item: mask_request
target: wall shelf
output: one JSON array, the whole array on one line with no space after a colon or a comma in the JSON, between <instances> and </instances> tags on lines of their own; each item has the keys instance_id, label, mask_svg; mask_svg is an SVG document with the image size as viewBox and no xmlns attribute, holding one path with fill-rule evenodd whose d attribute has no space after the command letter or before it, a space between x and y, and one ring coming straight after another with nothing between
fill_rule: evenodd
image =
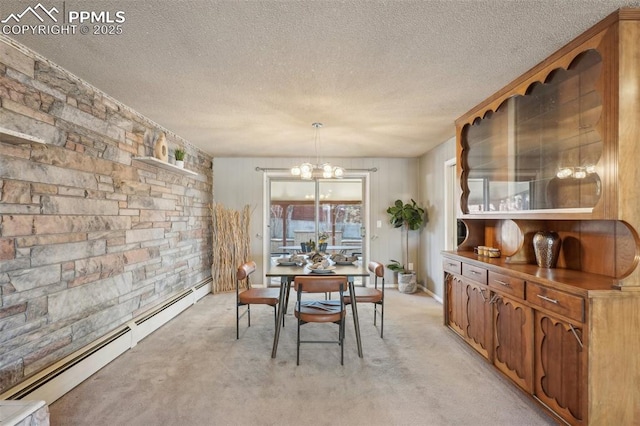
<instances>
[{"instance_id":1,"label":"wall shelf","mask_svg":"<svg viewBox=\"0 0 640 426\"><path fill-rule=\"evenodd\" d=\"M134 157L134 160L140 161L148 164L168 170L179 173L197 176L197 173L183 168L178 167L174 165L160 160L154 157Z\"/></svg>"},{"instance_id":2,"label":"wall shelf","mask_svg":"<svg viewBox=\"0 0 640 426\"><path fill-rule=\"evenodd\" d=\"M43 139L15 131L0 127L0 142L3 142L13 144L44 144L46 143Z\"/></svg>"}]
</instances>

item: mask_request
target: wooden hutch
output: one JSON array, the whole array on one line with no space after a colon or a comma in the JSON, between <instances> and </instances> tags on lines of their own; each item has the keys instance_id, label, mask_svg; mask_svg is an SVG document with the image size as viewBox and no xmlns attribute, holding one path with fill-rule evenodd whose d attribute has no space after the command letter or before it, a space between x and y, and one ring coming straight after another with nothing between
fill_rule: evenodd
<instances>
[{"instance_id":1,"label":"wooden hutch","mask_svg":"<svg viewBox=\"0 0 640 426\"><path fill-rule=\"evenodd\" d=\"M461 187L461 219L467 228L467 237L456 251L442 253L445 282L444 318L447 325L521 389L548 410L553 416L573 425L628 425L640 423L640 273L639 262L640 196L640 9L619 9L456 121L458 173ZM536 231L556 231L562 239L561 253L555 269L537 267L532 240ZM473 253L476 246L489 246L501 249L501 258L490 258Z\"/></svg>"}]
</instances>

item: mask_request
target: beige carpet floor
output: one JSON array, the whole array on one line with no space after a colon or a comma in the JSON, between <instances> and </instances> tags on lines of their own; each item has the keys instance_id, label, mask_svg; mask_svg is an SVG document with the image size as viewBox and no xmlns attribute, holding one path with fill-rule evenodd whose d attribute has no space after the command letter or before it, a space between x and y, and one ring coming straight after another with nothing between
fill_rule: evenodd
<instances>
[{"instance_id":1,"label":"beige carpet floor","mask_svg":"<svg viewBox=\"0 0 640 426\"><path fill-rule=\"evenodd\" d=\"M373 325L371 305L360 304L364 359L357 356L352 317L348 317L344 366L339 365L339 346L311 344L302 346L300 366L296 366L295 318L288 312L276 359L270 358L273 333L273 312L268 306L253 306L251 328L243 320L240 341L235 336L235 293L207 296L50 406L51 425L412 425L551 425L556 423L442 324L442 305L422 293L407 295L390 289L387 293L385 338L381 339ZM307 337L334 337L338 327L325 324L307 324L301 329Z\"/></svg>"}]
</instances>

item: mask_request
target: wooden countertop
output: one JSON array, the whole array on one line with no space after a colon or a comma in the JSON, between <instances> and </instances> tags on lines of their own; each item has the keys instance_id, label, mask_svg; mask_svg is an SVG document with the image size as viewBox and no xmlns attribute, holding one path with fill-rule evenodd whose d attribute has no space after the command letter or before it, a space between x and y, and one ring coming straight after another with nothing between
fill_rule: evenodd
<instances>
[{"instance_id":1,"label":"wooden countertop","mask_svg":"<svg viewBox=\"0 0 640 426\"><path fill-rule=\"evenodd\" d=\"M617 287L619 280L615 278L573 270L560 268L543 268L531 264L507 263L505 257L497 258L480 257L473 252L443 251L442 255L447 258L453 259L481 267L494 272L507 274L525 280L534 281L555 288L588 297L602 296L604 291L608 296L617 294L624 295L628 294Z\"/></svg>"}]
</instances>

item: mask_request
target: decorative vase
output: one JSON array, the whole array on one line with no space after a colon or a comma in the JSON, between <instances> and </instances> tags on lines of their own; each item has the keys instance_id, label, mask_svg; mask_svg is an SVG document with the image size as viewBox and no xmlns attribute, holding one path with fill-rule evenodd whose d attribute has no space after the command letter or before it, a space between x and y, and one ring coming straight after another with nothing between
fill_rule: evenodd
<instances>
[{"instance_id":1,"label":"decorative vase","mask_svg":"<svg viewBox=\"0 0 640 426\"><path fill-rule=\"evenodd\" d=\"M415 292L417 285L416 274L412 272L410 273L398 273L398 291L402 293L410 294Z\"/></svg>"},{"instance_id":2,"label":"decorative vase","mask_svg":"<svg viewBox=\"0 0 640 426\"><path fill-rule=\"evenodd\" d=\"M184 168L184 161L182 160L176 160L175 163L176 166L180 168Z\"/></svg>"},{"instance_id":3,"label":"decorative vase","mask_svg":"<svg viewBox=\"0 0 640 426\"><path fill-rule=\"evenodd\" d=\"M552 231L540 231L535 234L533 238L533 245L537 263L539 267L548 268L555 268L559 256L561 244L561 240L558 234Z\"/></svg>"},{"instance_id":4,"label":"decorative vase","mask_svg":"<svg viewBox=\"0 0 640 426\"><path fill-rule=\"evenodd\" d=\"M166 162L168 161L168 148L165 135L164 133L161 133L157 139L155 143L154 150L154 156L159 160Z\"/></svg>"},{"instance_id":5,"label":"decorative vase","mask_svg":"<svg viewBox=\"0 0 640 426\"><path fill-rule=\"evenodd\" d=\"M319 251L322 252L326 252L328 244L329 243L324 242L320 242L318 246L319 246Z\"/></svg>"}]
</instances>

